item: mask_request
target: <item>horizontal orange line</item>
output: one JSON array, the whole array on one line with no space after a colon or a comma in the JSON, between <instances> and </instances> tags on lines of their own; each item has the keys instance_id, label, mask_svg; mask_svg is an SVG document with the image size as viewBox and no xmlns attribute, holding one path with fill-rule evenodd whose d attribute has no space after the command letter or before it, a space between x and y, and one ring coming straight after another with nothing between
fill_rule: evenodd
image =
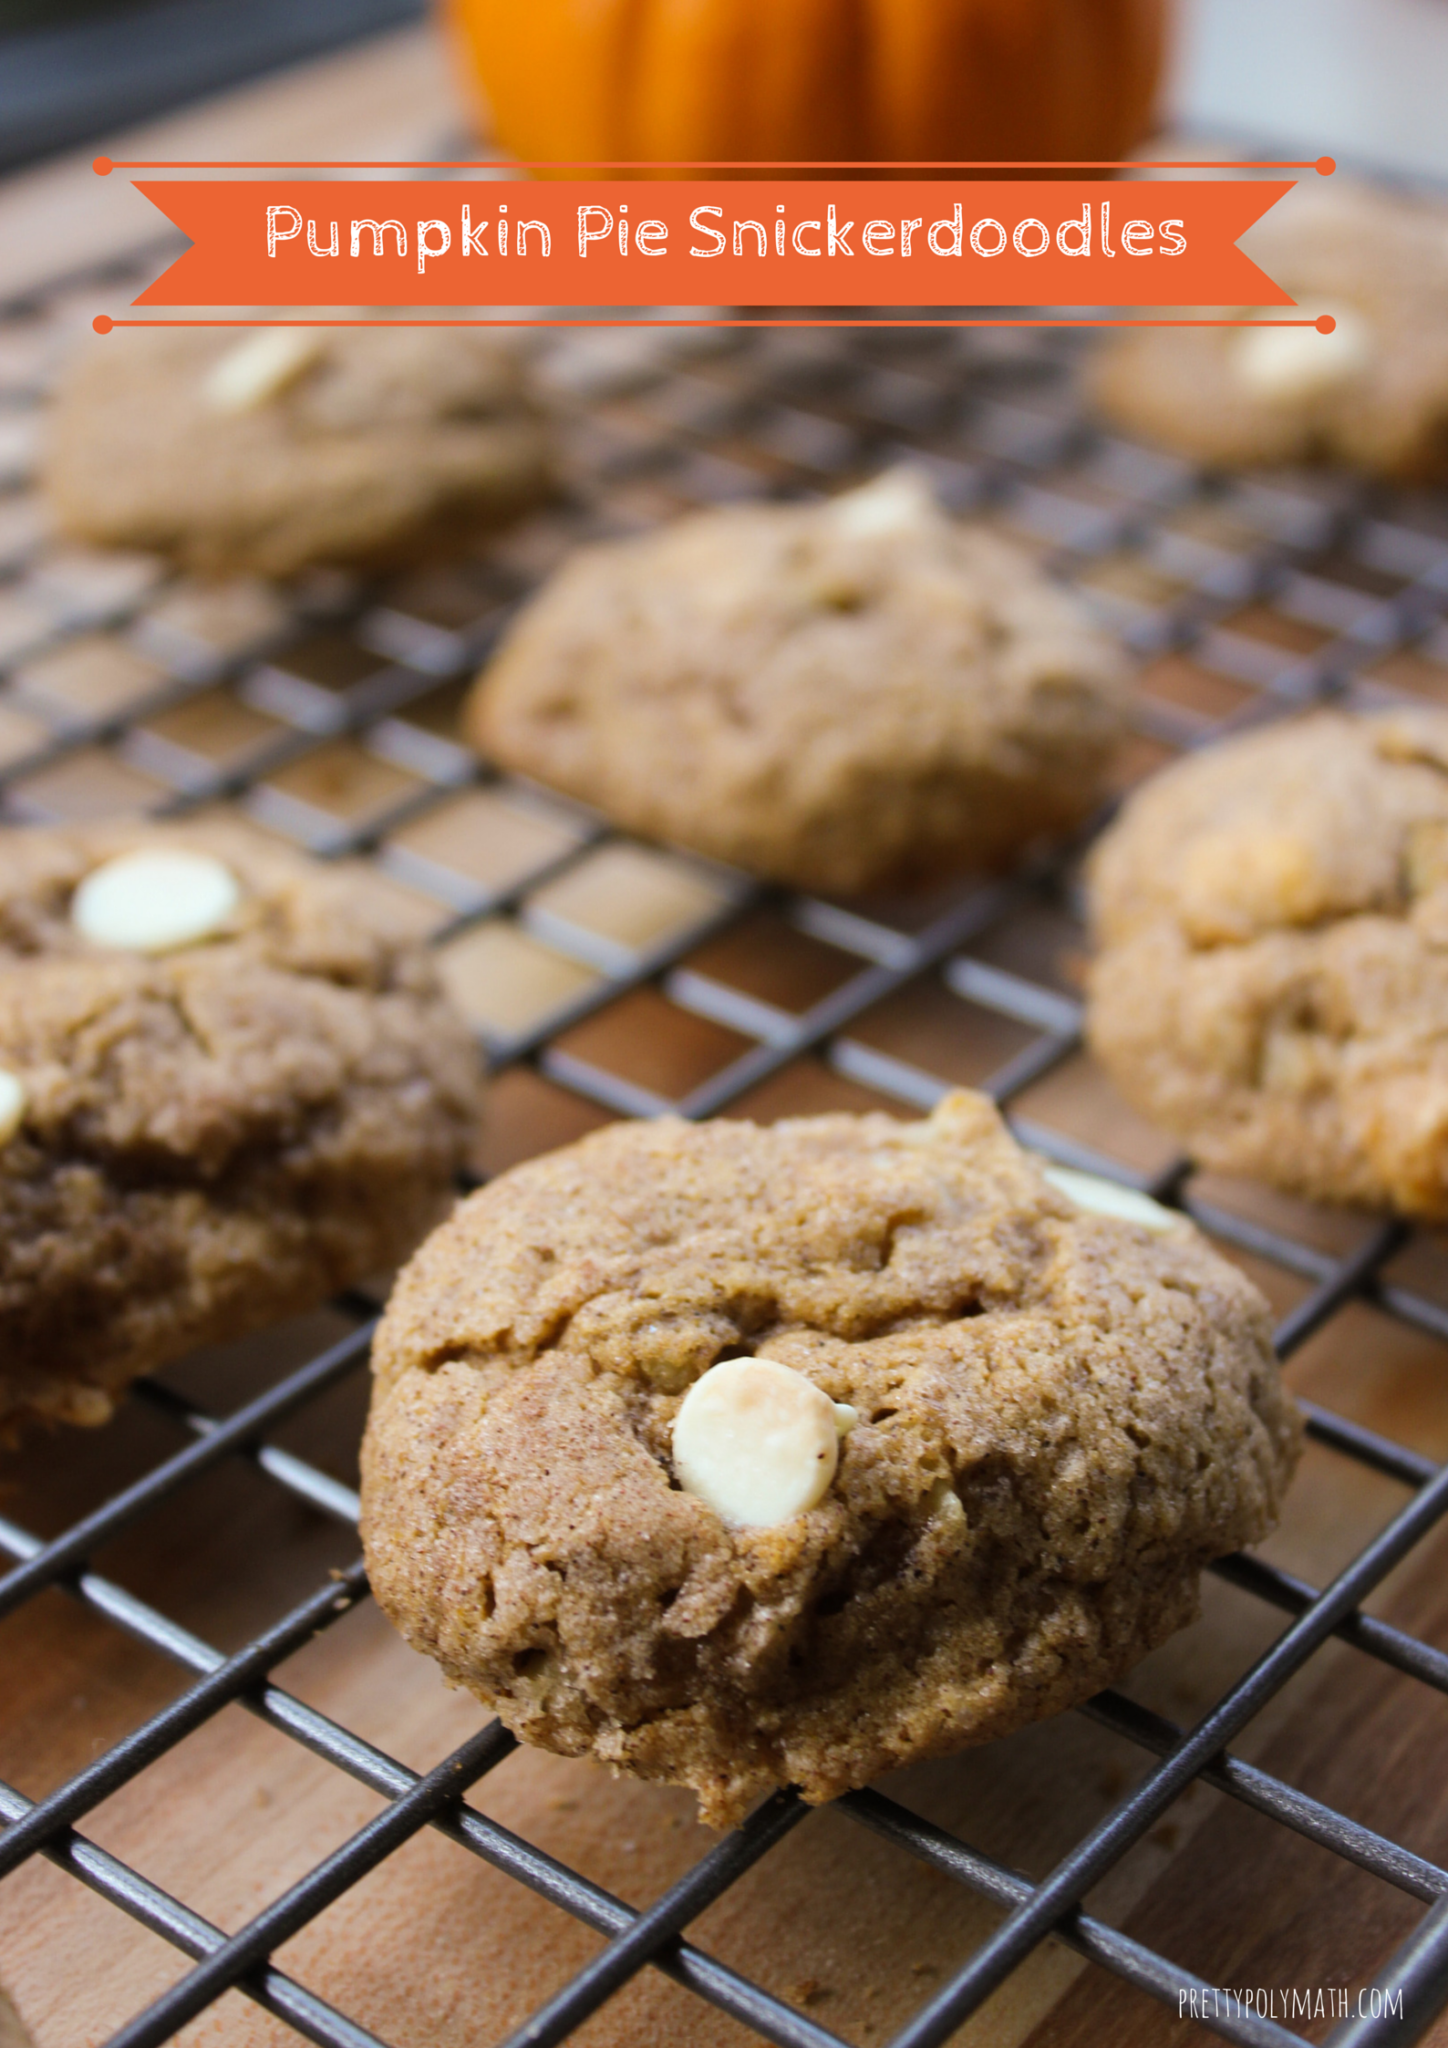
<instances>
[{"instance_id":1,"label":"horizontal orange line","mask_svg":"<svg viewBox=\"0 0 1448 2048\"><path fill-rule=\"evenodd\" d=\"M634 328L758 328L791 327L859 328L933 327L1110 328L1312 328L1316 320L1271 320L1191 319L1167 320L1006 318L998 319L817 319L777 320L744 318L698 319L406 319L382 320L304 319L164 319L150 320L116 319L100 313L92 321L94 331L103 335L117 328L315 328L412 327L593 328L619 326Z\"/></svg>"},{"instance_id":2,"label":"horizontal orange line","mask_svg":"<svg viewBox=\"0 0 1448 2048\"><path fill-rule=\"evenodd\" d=\"M512 160L113 160L103 156L95 159L92 168L103 177L114 169L144 168L207 169L476 169L590 168L596 170L639 169L908 169L931 170L980 169L1034 169L1313 170L1328 176L1336 169L1334 159L1233 161L1041 160Z\"/></svg>"}]
</instances>

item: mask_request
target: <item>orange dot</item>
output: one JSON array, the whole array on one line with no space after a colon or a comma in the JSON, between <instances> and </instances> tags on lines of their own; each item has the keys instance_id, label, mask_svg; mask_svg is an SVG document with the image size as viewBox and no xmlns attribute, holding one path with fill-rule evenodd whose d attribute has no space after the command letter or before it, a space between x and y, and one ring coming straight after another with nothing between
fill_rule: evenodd
<instances>
[{"instance_id":1,"label":"orange dot","mask_svg":"<svg viewBox=\"0 0 1448 2048\"><path fill-rule=\"evenodd\" d=\"M109 175L113 168L112 159L103 155L93 159L93 169L96 174L102 176Z\"/></svg>"},{"instance_id":2,"label":"orange dot","mask_svg":"<svg viewBox=\"0 0 1448 2048\"><path fill-rule=\"evenodd\" d=\"M1320 334L1327 335L1335 332L1336 324L1334 316L1325 313L1318 316L1313 324Z\"/></svg>"},{"instance_id":3,"label":"orange dot","mask_svg":"<svg viewBox=\"0 0 1448 2048\"><path fill-rule=\"evenodd\" d=\"M92 322L93 330L99 335L106 335L112 331L114 324L112 317L104 314L99 314L94 317Z\"/></svg>"},{"instance_id":4,"label":"orange dot","mask_svg":"<svg viewBox=\"0 0 1448 2048\"><path fill-rule=\"evenodd\" d=\"M1318 174L1324 176L1331 176L1336 170L1335 158L1325 155L1317 159L1314 167Z\"/></svg>"}]
</instances>

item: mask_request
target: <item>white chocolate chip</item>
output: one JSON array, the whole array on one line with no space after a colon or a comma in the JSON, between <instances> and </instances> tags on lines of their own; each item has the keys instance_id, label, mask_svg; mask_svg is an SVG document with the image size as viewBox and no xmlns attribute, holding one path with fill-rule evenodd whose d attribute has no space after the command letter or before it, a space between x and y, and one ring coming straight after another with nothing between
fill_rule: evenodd
<instances>
[{"instance_id":1,"label":"white chocolate chip","mask_svg":"<svg viewBox=\"0 0 1448 2048\"><path fill-rule=\"evenodd\" d=\"M915 471L903 466L888 471L864 485L837 496L831 503L828 511L835 530L853 539L868 539L893 533L912 531L936 523L941 515L929 487Z\"/></svg>"},{"instance_id":2,"label":"white chocolate chip","mask_svg":"<svg viewBox=\"0 0 1448 2048\"><path fill-rule=\"evenodd\" d=\"M965 1523L965 1515L962 1503L950 1477L943 1477L935 1481L925 1499L927 1519L938 1522L947 1527L953 1527Z\"/></svg>"},{"instance_id":3,"label":"white chocolate chip","mask_svg":"<svg viewBox=\"0 0 1448 2048\"><path fill-rule=\"evenodd\" d=\"M1244 328L1231 338L1229 360L1234 381L1253 396L1269 402L1292 403L1314 399L1349 384L1369 366L1375 353L1374 332L1364 316L1350 308L1334 307L1335 331L1325 335L1312 328L1280 328L1261 326Z\"/></svg>"},{"instance_id":4,"label":"white chocolate chip","mask_svg":"<svg viewBox=\"0 0 1448 2048\"><path fill-rule=\"evenodd\" d=\"M211 855L179 849L142 850L114 857L87 875L76 890L71 907L72 922L82 936L99 946L148 954L162 953L206 939L222 926L240 901L241 889L229 867Z\"/></svg>"},{"instance_id":5,"label":"white chocolate chip","mask_svg":"<svg viewBox=\"0 0 1448 2048\"><path fill-rule=\"evenodd\" d=\"M733 1358L714 1365L689 1389L674 1422L673 1441L674 1470L682 1488L705 1502L730 1526L777 1526L817 1504L828 1490L837 1469L839 1440L859 1420L854 1410L835 1402L803 1375L778 1362L761 1358Z\"/></svg>"},{"instance_id":6,"label":"white chocolate chip","mask_svg":"<svg viewBox=\"0 0 1448 2048\"><path fill-rule=\"evenodd\" d=\"M913 1147L925 1148L940 1143L940 1125L930 1118L900 1122L897 1130L891 1134L891 1141Z\"/></svg>"},{"instance_id":7,"label":"white chocolate chip","mask_svg":"<svg viewBox=\"0 0 1448 2048\"><path fill-rule=\"evenodd\" d=\"M7 1144L18 1133L29 1105L29 1092L22 1078L10 1070L0 1067L0 1146Z\"/></svg>"},{"instance_id":8,"label":"white chocolate chip","mask_svg":"<svg viewBox=\"0 0 1448 2048\"><path fill-rule=\"evenodd\" d=\"M315 330L280 328L260 330L231 346L212 366L203 385L204 400L212 410L225 413L242 413L255 410L281 394L321 357L324 339Z\"/></svg>"},{"instance_id":9,"label":"white chocolate chip","mask_svg":"<svg viewBox=\"0 0 1448 2048\"><path fill-rule=\"evenodd\" d=\"M1080 1208L1137 1224L1158 1233L1180 1227L1186 1219L1140 1192L1092 1174L1061 1166L1049 1165L1042 1169L1045 1178Z\"/></svg>"},{"instance_id":10,"label":"white chocolate chip","mask_svg":"<svg viewBox=\"0 0 1448 2048\"><path fill-rule=\"evenodd\" d=\"M79 1383L53 1380L34 1390L27 1389L27 1405L39 1413L74 1426L97 1427L109 1421L114 1411L114 1399L100 1388Z\"/></svg>"}]
</instances>

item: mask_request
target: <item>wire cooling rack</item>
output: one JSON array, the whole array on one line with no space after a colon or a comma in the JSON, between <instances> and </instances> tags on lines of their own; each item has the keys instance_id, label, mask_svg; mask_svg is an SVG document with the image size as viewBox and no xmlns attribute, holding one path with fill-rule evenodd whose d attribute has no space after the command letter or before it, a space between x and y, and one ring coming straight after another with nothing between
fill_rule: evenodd
<instances>
[{"instance_id":1,"label":"wire cooling rack","mask_svg":"<svg viewBox=\"0 0 1448 2048\"><path fill-rule=\"evenodd\" d=\"M899 458L923 465L947 503L1010 532L1123 633L1142 661L1130 777L1236 726L1321 697L1448 700L1448 507L1321 474L1220 479L1091 427L1076 395L1081 336L1037 331L608 333L555 343L541 359L568 445L566 498L470 559L374 587L318 576L288 588L190 585L147 557L94 554L49 540L29 481L38 396L90 297L79 290L11 310L0 329L0 660L0 801L7 819L41 821L224 805L322 856L360 859L415 912L495 1068L489 1164L505 1163L613 1115L758 1113L867 1102L921 1112L959 1081L988 1089L1032 1147L1172 1201L1296 1297L1277 1334L1284 1359L1362 1302L1422 1338L1448 1344L1448 1291L1434 1293L1435 1249L1395 1223L1268 1216L1197 1177L1113 1110L1074 1118L1054 1082L1086 1072L1073 970L1081 946L1070 859L911 900L840 904L765 889L686 855L625 839L588 811L480 767L455 736L461 689L518 598L578 539L635 530L698 503L830 489ZM328 2048L379 2048L379 2037L276 1964L277 1950L430 1827L595 1930L602 1945L510 2038L533 2048L567 2039L638 1973L653 1967L781 2048L841 2048L807 1997L788 2001L689 1939L690 1925L810 1815L792 1793L774 1797L642 1911L486 1816L465 1797L515 1746L496 1722L420 1773L274 1681L276 1667L367 1597L361 1562L318 1575L314 1591L228 1654L93 1566L96 1553L223 1464L248 1460L269 1485L345 1527L357 1516L353 1486L277 1441L283 1427L365 1372L374 1303L352 1296L344 1335L294 1368L280 1348L259 1392L225 1415L201 1412L168 1378L133 1394L180 1443L45 1537L0 1519L0 1618L59 1591L180 1667L186 1686L40 1798L0 1783L0 1878L40 1856L175 1948L191 1965L112 2035L111 2048L167 2041L233 1989ZM1309 1403L1309 1434L1331 1456L1394 1483L1402 1504L1322 1588L1253 1556L1224 1559L1216 1573L1286 1622L1257 1661L1187 1729L1112 1691L1081 1710L1151 1762L1046 1874L1031 1879L878 1789L849 1795L833 1810L1000 1909L994 1930L893 2035L893 2048L943 2043L1048 1936L1226 2039L1260 2048L1306 2038L1087 1911L1083 1902L1197 1779L1425 1908L1331 2038L1358 2047L1419 2039L1448 1995L1448 1870L1232 1751L1234 1742L1332 1637L1393 1672L1395 1685L1448 1691L1448 1655L1361 1606L1448 1509L1448 1467L1349 1418ZM88 1815L234 1702L382 1798L376 1817L229 1933L83 1831ZM1443 1777L1448 1734L1421 1769Z\"/></svg>"}]
</instances>

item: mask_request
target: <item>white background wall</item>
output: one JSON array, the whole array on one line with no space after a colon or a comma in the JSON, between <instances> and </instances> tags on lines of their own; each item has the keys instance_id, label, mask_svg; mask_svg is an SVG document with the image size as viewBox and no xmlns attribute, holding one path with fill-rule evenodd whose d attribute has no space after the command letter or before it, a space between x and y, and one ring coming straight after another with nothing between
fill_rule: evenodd
<instances>
[{"instance_id":1,"label":"white background wall","mask_svg":"<svg viewBox=\"0 0 1448 2048\"><path fill-rule=\"evenodd\" d=\"M1195 129L1288 144L1306 154L1333 153L1343 161L1448 179L1448 0L1179 0L1176 66L1169 106Z\"/></svg>"}]
</instances>

